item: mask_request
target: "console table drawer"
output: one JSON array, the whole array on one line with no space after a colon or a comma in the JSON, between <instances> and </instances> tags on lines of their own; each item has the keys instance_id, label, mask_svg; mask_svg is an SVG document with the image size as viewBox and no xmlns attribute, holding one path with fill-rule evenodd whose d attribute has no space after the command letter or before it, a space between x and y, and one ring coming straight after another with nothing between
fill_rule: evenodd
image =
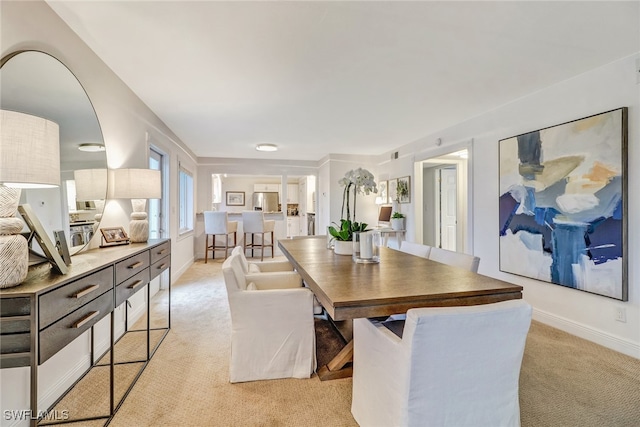
<instances>
[{"instance_id":1,"label":"console table drawer","mask_svg":"<svg viewBox=\"0 0 640 427\"><path fill-rule=\"evenodd\" d=\"M116 306L118 306L124 302L130 297L141 289L150 282L149 274L149 270L145 269L134 276L119 284L116 288Z\"/></svg>"},{"instance_id":2,"label":"console table drawer","mask_svg":"<svg viewBox=\"0 0 640 427\"><path fill-rule=\"evenodd\" d=\"M149 278L153 279L159 275L161 273L170 267L171 263L171 256L167 256L153 263L150 269L150 273L151 277Z\"/></svg>"},{"instance_id":3,"label":"console table drawer","mask_svg":"<svg viewBox=\"0 0 640 427\"><path fill-rule=\"evenodd\" d=\"M113 267L111 266L91 274L52 291L39 297L39 329L43 329L68 314L112 288L113 284Z\"/></svg>"},{"instance_id":4,"label":"console table drawer","mask_svg":"<svg viewBox=\"0 0 640 427\"><path fill-rule=\"evenodd\" d=\"M7 335L3 335L0 341L1 354L18 353L28 353L30 350L30 333L25 333L13 334Z\"/></svg>"},{"instance_id":5,"label":"console table drawer","mask_svg":"<svg viewBox=\"0 0 640 427\"><path fill-rule=\"evenodd\" d=\"M83 333L113 310L113 290L110 290L99 297L53 324L39 333L39 364L43 363Z\"/></svg>"},{"instance_id":6,"label":"console table drawer","mask_svg":"<svg viewBox=\"0 0 640 427\"><path fill-rule=\"evenodd\" d=\"M170 240L166 242L161 244L155 247L150 250L151 256L151 264L155 263L162 258L163 258L171 253L171 245Z\"/></svg>"},{"instance_id":7,"label":"console table drawer","mask_svg":"<svg viewBox=\"0 0 640 427\"><path fill-rule=\"evenodd\" d=\"M116 264L116 284L119 284L143 270L148 268L150 264L150 256L148 251L144 252L126 259L117 263Z\"/></svg>"}]
</instances>

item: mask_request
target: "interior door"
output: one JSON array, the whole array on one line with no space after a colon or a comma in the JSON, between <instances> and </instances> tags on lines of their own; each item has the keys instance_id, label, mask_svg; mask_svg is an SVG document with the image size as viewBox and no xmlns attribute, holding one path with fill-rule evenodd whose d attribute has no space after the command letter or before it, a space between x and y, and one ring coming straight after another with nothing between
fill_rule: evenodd
<instances>
[{"instance_id":1,"label":"interior door","mask_svg":"<svg viewBox=\"0 0 640 427\"><path fill-rule=\"evenodd\" d=\"M454 166L440 169L440 180L439 178L440 187L440 248L456 251L457 231L457 168Z\"/></svg>"}]
</instances>

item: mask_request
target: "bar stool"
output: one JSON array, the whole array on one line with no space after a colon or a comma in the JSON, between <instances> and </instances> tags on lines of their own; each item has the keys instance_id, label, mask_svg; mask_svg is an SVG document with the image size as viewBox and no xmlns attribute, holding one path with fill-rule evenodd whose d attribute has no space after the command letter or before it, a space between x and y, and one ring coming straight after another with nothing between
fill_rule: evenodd
<instances>
[{"instance_id":1,"label":"bar stool","mask_svg":"<svg viewBox=\"0 0 640 427\"><path fill-rule=\"evenodd\" d=\"M272 259L274 256L274 238L275 220L264 220L264 214L260 211L243 211L242 216L243 221L244 243L244 248L245 254L247 249L251 249L251 256L252 258L254 249L261 249L261 261L263 260L264 252L264 248L271 247ZM254 242L254 238L255 234L260 234L261 238L259 243ZM265 241L265 234L270 234L270 242L268 245ZM247 234L251 234L251 242L248 241Z\"/></svg>"},{"instance_id":2,"label":"bar stool","mask_svg":"<svg viewBox=\"0 0 640 427\"><path fill-rule=\"evenodd\" d=\"M215 259L215 251L225 249L225 260L228 255L228 249L233 249L237 243L237 233L238 221L228 221L228 212L204 211L205 233L205 263L207 263L208 253L210 250L212 253L212 259ZM216 235L220 235L224 236L224 245L216 245ZM229 234L233 234L233 246L229 245ZM211 244L209 244L209 235L213 236Z\"/></svg>"}]
</instances>

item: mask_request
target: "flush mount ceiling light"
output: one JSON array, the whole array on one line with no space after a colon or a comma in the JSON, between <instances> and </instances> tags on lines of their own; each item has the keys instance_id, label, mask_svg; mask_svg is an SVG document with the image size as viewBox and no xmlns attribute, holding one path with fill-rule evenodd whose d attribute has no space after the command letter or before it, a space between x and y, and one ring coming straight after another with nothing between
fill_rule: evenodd
<instances>
[{"instance_id":1,"label":"flush mount ceiling light","mask_svg":"<svg viewBox=\"0 0 640 427\"><path fill-rule=\"evenodd\" d=\"M79 145L78 149L81 151L88 152L100 152L105 151L105 147L103 144L95 143L84 143Z\"/></svg>"},{"instance_id":2,"label":"flush mount ceiling light","mask_svg":"<svg viewBox=\"0 0 640 427\"><path fill-rule=\"evenodd\" d=\"M278 147L274 144L258 144L256 147L257 152L258 151L269 152L277 151L278 149Z\"/></svg>"}]
</instances>

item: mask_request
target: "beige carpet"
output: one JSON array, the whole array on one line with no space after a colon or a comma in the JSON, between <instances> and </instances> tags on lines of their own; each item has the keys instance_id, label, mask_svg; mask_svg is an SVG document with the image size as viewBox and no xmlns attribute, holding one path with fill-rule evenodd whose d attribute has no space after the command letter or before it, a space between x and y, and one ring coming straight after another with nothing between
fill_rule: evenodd
<instances>
[{"instance_id":1,"label":"beige carpet","mask_svg":"<svg viewBox=\"0 0 640 427\"><path fill-rule=\"evenodd\" d=\"M228 383L230 323L226 293L220 268L221 261L195 263L172 288L172 329L134 387L110 425L126 427L137 426L357 426L350 413L351 379L322 382L315 376L306 380L289 379L233 384ZM640 426L640 361L609 350L538 323L534 321L529 335L521 375L521 401L522 425L527 427L550 426ZM96 407L105 407L104 380L92 380L92 375L87 377L87 384L74 391L58 405L59 409L68 408L71 415L93 413ZM325 359L336 350L335 342L318 342L320 358ZM330 336L330 331L322 324L322 336ZM72 425L94 426L102 424L85 422ZM119 378L117 385L120 390L125 381ZM128 369L123 375L132 377Z\"/></svg>"}]
</instances>

